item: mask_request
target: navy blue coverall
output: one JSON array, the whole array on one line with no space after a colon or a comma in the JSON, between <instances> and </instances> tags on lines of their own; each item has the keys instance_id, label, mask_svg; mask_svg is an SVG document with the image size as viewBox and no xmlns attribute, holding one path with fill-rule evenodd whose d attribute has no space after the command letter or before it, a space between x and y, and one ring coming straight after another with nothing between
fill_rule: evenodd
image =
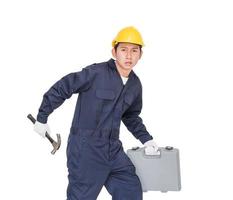
<instances>
[{"instance_id":1,"label":"navy blue coverall","mask_svg":"<svg viewBox=\"0 0 233 200\"><path fill-rule=\"evenodd\" d=\"M42 103L37 116L37 120L42 123L46 123L49 115L67 99L74 93L79 93L68 141L67 150L67 165L69 174L68 176L69 182L67 190L67 200L95 200L97 197L103 185L112 196L113 200L142 200L142 192L140 180L135 173L135 168L123 149L121 141L119 139L119 132L121 120L132 134L143 143L153 138L147 131L139 115L142 107L142 86L138 77L132 70L129 75L128 82L124 85L115 64L115 60L111 59L109 61L88 66L84 68L80 72L70 73L57 82L44 94Z\"/></svg>"}]
</instances>

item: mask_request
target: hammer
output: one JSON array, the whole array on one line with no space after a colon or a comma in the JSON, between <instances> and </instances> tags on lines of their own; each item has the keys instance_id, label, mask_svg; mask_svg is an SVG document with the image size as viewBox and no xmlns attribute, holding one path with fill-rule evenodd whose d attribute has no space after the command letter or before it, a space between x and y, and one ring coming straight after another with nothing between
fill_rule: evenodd
<instances>
[{"instance_id":1,"label":"hammer","mask_svg":"<svg viewBox=\"0 0 233 200\"><path fill-rule=\"evenodd\" d=\"M60 134L56 134L57 138L57 142L52 138L51 137L47 132L46 133L45 135L48 140L49 140L53 147L53 151L52 149L51 154L55 154L55 153L60 147L61 143L61 139ZM36 120L31 114L28 114L27 118L32 121L33 124L35 124Z\"/></svg>"}]
</instances>

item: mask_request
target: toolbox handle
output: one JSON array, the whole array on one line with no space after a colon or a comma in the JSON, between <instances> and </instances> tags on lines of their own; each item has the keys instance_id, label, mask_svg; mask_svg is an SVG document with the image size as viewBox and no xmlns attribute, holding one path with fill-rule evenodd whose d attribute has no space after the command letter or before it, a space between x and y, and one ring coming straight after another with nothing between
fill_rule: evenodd
<instances>
[{"instance_id":1,"label":"toolbox handle","mask_svg":"<svg viewBox=\"0 0 233 200\"><path fill-rule=\"evenodd\" d=\"M160 148L157 152L157 154L153 155L146 155L145 151L145 147L144 146L142 153L144 158L154 159L155 158L160 158L161 156L161 151Z\"/></svg>"}]
</instances>

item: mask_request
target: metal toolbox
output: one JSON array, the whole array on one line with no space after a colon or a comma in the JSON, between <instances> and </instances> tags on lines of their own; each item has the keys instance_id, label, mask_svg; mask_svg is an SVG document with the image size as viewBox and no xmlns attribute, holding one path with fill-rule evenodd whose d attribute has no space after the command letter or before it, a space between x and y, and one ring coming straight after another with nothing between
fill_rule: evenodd
<instances>
[{"instance_id":1,"label":"metal toolbox","mask_svg":"<svg viewBox=\"0 0 233 200\"><path fill-rule=\"evenodd\" d=\"M177 191L181 190L180 166L179 155L179 150L168 146L164 148L159 148L159 155L145 155L145 147L141 148L138 147L127 150L127 154L129 158L130 158L136 169L136 173L141 181L143 192L152 191L159 191L163 192L172 191Z\"/></svg>"}]
</instances>

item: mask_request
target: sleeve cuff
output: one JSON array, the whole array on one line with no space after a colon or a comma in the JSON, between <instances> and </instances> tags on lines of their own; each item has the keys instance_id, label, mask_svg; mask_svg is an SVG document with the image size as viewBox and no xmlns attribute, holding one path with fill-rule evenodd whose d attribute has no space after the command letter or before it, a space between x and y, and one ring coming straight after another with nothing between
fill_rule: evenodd
<instances>
[{"instance_id":1,"label":"sleeve cuff","mask_svg":"<svg viewBox=\"0 0 233 200\"><path fill-rule=\"evenodd\" d=\"M138 138L142 144L143 144L148 141L153 139L153 137L151 135L147 134L148 135L143 135Z\"/></svg>"},{"instance_id":2,"label":"sleeve cuff","mask_svg":"<svg viewBox=\"0 0 233 200\"><path fill-rule=\"evenodd\" d=\"M43 117L38 114L37 117L37 122L38 120L41 124L42 123L46 124L48 119L46 118L48 117Z\"/></svg>"}]
</instances>

